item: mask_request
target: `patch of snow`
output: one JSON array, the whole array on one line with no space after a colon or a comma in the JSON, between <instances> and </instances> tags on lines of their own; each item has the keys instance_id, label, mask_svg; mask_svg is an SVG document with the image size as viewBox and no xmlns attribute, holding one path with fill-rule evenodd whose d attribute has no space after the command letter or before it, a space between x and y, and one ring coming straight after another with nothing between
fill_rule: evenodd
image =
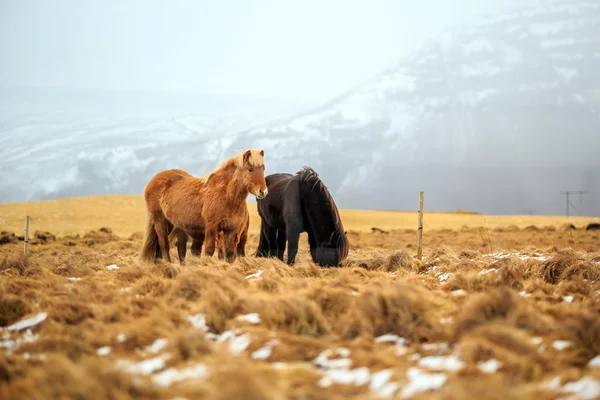
<instances>
[{"instance_id":1,"label":"patch of snow","mask_svg":"<svg viewBox=\"0 0 600 400\"><path fill-rule=\"evenodd\" d=\"M441 284L446 284L446 282L452 275L452 273L445 273L439 276L439 280Z\"/></svg>"},{"instance_id":2,"label":"patch of snow","mask_svg":"<svg viewBox=\"0 0 600 400\"><path fill-rule=\"evenodd\" d=\"M165 362L171 357L168 355L163 355L148 359L135 363L128 360L118 360L115 366L119 369L123 369L127 372L131 374L136 374L149 375L156 371L163 369L165 366Z\"/></svg>"},{"instance_id":3,"label":"patch of snow","mask_svg":"<svg viewBox=\"0 0 600 400\"><path fill-rule=\"evenodd\" d=\"M46 319L48 314L45 311L34 316L18 322L11 325L4 329L11 331L19 331L27 328L31 328L41 323Z\"/></svg>"},{"instance_id":4,"label":"patch of snow","mask_svg":"<svg viewBox=\"0 0 600 400\"><path fill-rule=\"evenodd\" d=\"M280 369L278 370L284 369L288 367L287 363L281 362L276 362L272 364L271 364L274 369Z\"/></svg>"},{"instance_id":5,"label":"patch of snow","mask_svg":"<svg viewBox=\"0 0 600 400\"><path fill-rule=\"evenodd\" d=\"M332 369L349 368L353 362L349 358L350 352L347 348L339 348L334 351L327 349L320 353L313 361L314 364L319 367L325 369ZM336 355L343 358L330 359L330 357Z\"/></svg>"},{"instance_id":6,"label":"patch of snow","mask_svg":"<svg viewBox=\"0 0 600 400\"><path fill-rule=\"evenodd\" d=\"M249 313L251 314L241 315L236 317L236 319L237 319L249 322L253 324L257 324L261 321L260 317L258 313Z\"/></svg>"},{"instance_id":7,"label":"patch of snow","mask_svg":"<svg viewBox=\"0 0 600 400\"><path fill-rule=\"evenodd\" d=\"M401 394L403 398L411 398L415 396L420 392L424 392L439 389L446 383L447 379L446 373L427 373L416 367L412 367L407 370L406 375L410 382L402 388Z\"/></svg>"},{"instance_id":8,"label":"patch of snow","mask_svg":"<svg viewBox=\"0 0 600 400\"><path fill-rule=\"evenodd\" d=\"M553 341L552 345L555 349L560 351L565 349L571 345L572 344L568 341L564 340L557 340Z\"/></svg>"},{"instance_id":9,"label":"patch of snow","mask_svg":"<svg viewBox=\"0 0 600 400\"><path fill-rule=\"evenodd\" d=\"M106 268L106 269L111 270L116 270L120 268L117 265L113 264L109 265Z\"/></svg>"},{"instance_id":10,"label":"patch of snow","mask_svg":"<svg viewBox=\"0 0 600 400\"><path fill-rule=\"evenodd\" d=\"M388 383L392 375L394 370L389 368L377 372L372 374L369 389L373 392L380 397L390 397L394 395L401 387L400 383L396 382Z\"/></svg>"},{"instance_id":11,"label":"patch of snow","mask_svg":"<svg viewBox=\"0 0 600 400\"><path fill-rule=\"evenodd\" d=\"M460 370L464 367L464 363L456 356L429 356L422 358L418 361L418 365L426 368L432 370L439 370L456 371Z\"/></svg>"},{"instance_id":12,"label":"patch of snow","mask_svg":"<svg viewBox=\"0 0 600 400\"><path fill-rule=\"evenodd\" d=\"M119 333L117 336L117 341L120 343L124 342L126 339L126 335L122 333Z\"/></svg>"},{"instance_id":13,"label":"patch of snow","mask_svg":"<svg viewBox=\"0 0 600 400\"><path fill-rule=\"evenodd\" d=\"M380 343L389 342L395 344L394 349L396 354L400 356L405 354L409 351L405 345L406 339L398 336L394 334L385 334L376 338L374 342Z\"/></svg>"},{"instance_id":14,"label":"patch of snow","mask_svg":"<svg viewBox=\"0 0 600 400\"><path fill-rule=\"evenodd\" d=\"M568 302L566 303L571 303L573 300L574 299L573 296L568 295L570 296L565 296L563 297L563 301Z\"/></svg>"},{"instance_id":15,"label":"patch of snow","mask_svg":"<svg viewBox=\"0 0 600 400\"><path fill-rule=\"evenodd\" d=\"M165 338L159 338L154 341L152 345L148 346L144 349L145 352L156 353L157 353L164 349L167 344L168 344L168 340Z\"/></svg>"},{"instance_id":16,"label":"patch of snow","mask_svg":"<svg viewBox=\"0 0 600 400\"><path fill-rule=\"evenodd\" d=\"M501 366L502 368L503 363L495 359L491 359L484 362L478 362L477 366L480 371L486 373L495 373Z\"/></svg>"},{"instance_id":17,"label":"patch of snow","mask_svg":"<svg viewBox=\"0 0 600 400\"><path fill-rule=\"evenodd\" d=\"M519 296L520 295L523 297L530 297L531 295L531 293L527 293L526 291L523 291L519 292Z\"/></svg>"},{"instance_id":18,"label":"patch of snow","mask_svg":"<svg viewBox=\"0 0 600 400\"><path fill-rule=\"evenodd\" d=\"M174 383L183 381L189 379L204 379L208 378L210 374L208 368L202 364L197 364L180 370L174 368L170 368L157 374L152 377L153 382L161 386L166 387L170 386Z\"/></svg>"},{"instance_id":19,"label":"patch of snow","mask_svg":"<svg viewBox=\"0 0 600 400\"><path fill-rule=\"evenodd\" d=\"M188 316L188 320L192 325L194 328L202 330L206 332L210 331L209 330L208 327L206 323L206 316L203 314L195 314L197 315Z\"/></svg>"},{"instance_id":20,"label":"patch of snow","mask_svg":"<svg viewBox=\"0 0 600 400\"><path fill-rule=\"evenodd\" d=\"M586 376L577 381L567 383L563 387L563 391L576 395L578 399L587 400L598 399L600 396L600 381L597 380L591 377Z\"/></svg>"},{"instance_id":21,"label":"patch of snow","mask_svg":"<svg viewBox=\"0 0 600 400\"><path fill-rule=\"evenodd\" d=\"M386 342L392 342L397 343L395 342L400 342L404 343L405 339L398 336L399 335L391 334L385 334L375 338L375 342L379 343Z\"/></svg>"},{"instance_id":22,"label":"patch of snow","mask_svg":"<svg viewBox=\"0 0 600 400\"><path fill-rule=\"evenodd\" d=\"M511 257L516 257L522 260L523 261L527 260L532 259L539 261L545 261L549 259L549 257L540 255L532 255L534 256L525 255L518 253L505 253L497 252L499 253L495 253L487 254L486 256L498 259L510 258Z\"/></svg>"},{"instance_id":23,"label":"patch of snow","mask_svg":"<svg viewBox=\"0 0 600 400\"><path fill-rule=\"evenodd\" d=\"M466 295L466 293L463 289L459 289L457 290L451 291L451 294L455 296L459 296Z\"/></svg>"},{"instance_id":24,"label":"patch of snow","mask_svg":"<svg viewBox=\"0 0 600 400\"><path fill-rule=\"evenodd\" d=\"M542 343L543 339L540 337L533 337L531 340L532 343L536 345L538 345Z\"/></svg>"},{"instance_id":25,"label":"patch of snow","mask_svg":"<svg viewBox=\"0 0 600 400\"><path fill-rule=\"evenodd\" d=\"M250 337L247 333L240 336L237 336L230 341L229 346L229 351L233 354L239 354L246 350L246 349L249 345L251 341Z\"/></svg>"},{"instance_id":26,"label":"patch of snow","mask_svg":"<svg viewBox=\"0 0 600 400\"><path fill-rule=\"evenodd\" d=\"M369 383L370 377L370 373L369 369L365 367L361 367L353 370L334 369L326 371L324 376L319 380L318 385L321 387L330 387L333 383L346 384L363 385Z\"/></svg>"},{"instance_id":27,"label":"patch of snow","mask_svg":"<svg viewBox=\"0 0 600 400\"><path fill-rule=\"evenodd\" d=\"M589 361L587 365L591 368L600 368L600 355L597 355Z\"/></svg>"},{"instance_id":28,"label":"patch of snow","mask_svg":"<svg viewBox=\"0 0 600 400\"><path fill-rule=\"evenodd\" d=\"M98 347L96 354L100 356L105 356L111 353L111 347L109 346L104 346L99 348Z\"/></svg>"},{"instance_id":29,"label":"patch of snow","mask_svg":"<svg viewBox=\"0 0 600 400\"><path fill-rule=\"evenodd\" d=\"M79 281L83 279L79 277L78 277L68 277L67 279L70 281Z\"/></svg>"},{"instance_id":30,"label":"patch of snow","mask_svg":"<svg viewBox=\"0 0 600 400\"><path fill-rule=\"evenodd\" d=\"M6 348L10 354L17 348L18 348L21 343L33 343L39 339L39 335L33 334L31 330L28 329L20 335L13 339L10 338L10 335L6 334L3 339L0 343L0 348Z\"/></svg>"},{"instance_id":31,"label":"patch of snow","mask_svg":"<svg viewBox=\"0 0 600 400\"><path fill-rule=\"evenodd\" d=\"M121 292L129 293L132 292L132 288L130 287L123 287L125 288L121 288L120 291Z\"/></svg>"},{"instance_id":32,"label":"patch of snow","mask_svg":"<svg viewBox=\"0 0 600 400\"><path fill-rule=\"evenodd\" d=\"M259 271L253 274L246 276L245 279L256 279L260 278L263 272L264 271L260 270Z\"/></svg>"}]
</instances>

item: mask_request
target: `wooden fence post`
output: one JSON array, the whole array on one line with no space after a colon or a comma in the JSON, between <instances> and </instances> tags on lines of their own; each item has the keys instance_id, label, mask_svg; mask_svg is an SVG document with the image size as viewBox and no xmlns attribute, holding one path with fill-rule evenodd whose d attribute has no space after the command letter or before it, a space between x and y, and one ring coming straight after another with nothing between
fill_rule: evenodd
<instances>
[{"instance_id":1,"label":"wooden fence post","mask_svg":"<svg viewBox=\"0 0 600 400\"><path fill-rule=\"evenodd\" d=\"M420 190L419 197L419 203L418 220L418 224L417 241L418 239L417 248L417 258L422 261L422 243L423 221L423 210L424 196L424 192Z\"/></svg>"},{"instance_id":2,"label":"wooden fence post","mask_svg":"<svg viewBox=\"0 0 600 400\"><path fill-rule=\"evenodd\" d=\"M24 245L24 252L25 258L27 255L28 246L29 228L29 216L26 216L25 219L25 226Z\"/></svg>"}]
</instances>

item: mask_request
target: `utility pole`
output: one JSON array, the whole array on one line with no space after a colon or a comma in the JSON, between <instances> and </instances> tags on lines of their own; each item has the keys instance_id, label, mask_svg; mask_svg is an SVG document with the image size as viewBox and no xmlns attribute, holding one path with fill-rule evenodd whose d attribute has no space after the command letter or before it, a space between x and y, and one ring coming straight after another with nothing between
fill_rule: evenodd
<instances>
[{"instance_id":1,"label":"utility pole","mask_svg":"<svg viewBox=\"0 0 600 400\"><path fill-rule=\"evenodd\" d=\"M587 191L567 191L569 190L560 192L560 194L565 195L566 195L566 216L569 217L570 204L569 197L570 194L579 194L581 199L584 194L587 194Z\"/></svg>"}]
</instances>

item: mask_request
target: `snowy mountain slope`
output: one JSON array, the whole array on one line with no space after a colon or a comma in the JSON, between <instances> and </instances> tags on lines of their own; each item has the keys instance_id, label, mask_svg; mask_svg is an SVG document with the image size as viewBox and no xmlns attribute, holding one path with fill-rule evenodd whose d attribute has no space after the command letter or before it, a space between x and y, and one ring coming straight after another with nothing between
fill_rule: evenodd
<instances>
[{"instance_id":1,"label":"snowy mountain slope","mask_svg":"<svg viewBox=\"0 0 600 400\"><path fill-rule=\"evenodd\" d=\"M504 15L487 18L477 24L447 31L429 42L419 51L328 105L311 113L264 128L251 130L244 134L243 143L255 142L283 155L286 169L295 169L299 163L309 163L321 171L339 200L352 207L411 208L418 189L427 189L430 208L446 209L472 207L486 212L519 213L529 209L545 213L561 213L565 207L557 191L582 186L589 190L600 187L599 160L597 153L600 148L600 76L594 71L600 71L600 2L562 0L535 5ZM588 210L598 215L600 208ZM485 201L472 201L486 195ZM535 181L546 183L538 188Z\"/></svg>"},{"instance_id":2,"label":"snowy mountain slope","mask_svg":"<svg viewBox=\"0 0 600 400\"><path fill-rule=\"evenodd\" d=\"M564 199L557 193L565 189L590 191L589 200L600 195L600 162L596 154L600 148L600 4L593 0L558 0L533 3L511 13L486 17L477 23L447 30L424 45L420 50L338 98L310 112L268 124L263 122L290 111L272 109L268 116L258 120L255 113L231 112L225 115L209 108L211 101L198 105L185 101L173 102L153 97L140 101L94 98L94 104L76 108L66 102L50 107L17 102L1 97L0 167L14 171L0 185L0 201L18 201L41 198L106 193L140 193L147 180L160 169L179 167L201 176L238 149L258 147L266 151L267 173L299 170L303 164L314 166L333 193L340 207L414 209L418 190L426 190L426 208L444 210L466 208L495 213L564 213ZM600 216L600 205L597 201L583 212Z\"/></svg>"}]
</instances>

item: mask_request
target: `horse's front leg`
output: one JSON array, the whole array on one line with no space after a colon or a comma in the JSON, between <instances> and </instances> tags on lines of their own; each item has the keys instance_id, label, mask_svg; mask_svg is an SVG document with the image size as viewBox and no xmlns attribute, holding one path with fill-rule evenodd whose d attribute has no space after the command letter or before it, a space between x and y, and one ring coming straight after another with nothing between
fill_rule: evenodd
<instances>
[{"instance_id":1,"label":"horse's front leg","mask_svg":"<svg viewBox=\"0 0 600 400\"><path fill-rule=\"evenodd\" d=\"M236 256L239 257L245 257L245 247L247 239L247 232L245 229L239 236L237 239L236 252Z\"/></svg>"},{"instance_id":2,"label":"horse's front leg","mask_svg":"<svg viewBox=\"0 0 600 400\"><path fill-rule=\"evenodd\" d=\"M178 255L180 263L180 265L184 265L186 256L187 246L188 234L182 229L176 228L174 229L177 229L177 245Z\"/></svg>"},{"instance_id":3,"label":"horse's front leg","mask_svg":"<svg viewBox=\"0 0 600 400\"><path fill-rule=\"evenodd\" d=\"M218 234L218 230L216 226L213 228L207 229L205 235L206 238L205 255L209 257L212 257L215 251L216 243L216 239Z\"/></svg>"},{"instance_id":4,"label":"horse's front leg","mask_svg":"<svg viewBox=\"0 0 600 400\"><path fill-rule=\"evenodd\" d=\"M286 231L288 250L287 264L292 266L295 262L295 258L298 252L299 243L299 239L301 231L298 227L293 224L287 224Z\"/></svg>"},{"instance_id":5,"label":"horse's front leg","mask_svg":"<svg viewBox=\"0 0 600 400\"><path fill-rule=\"evenodd\" d=\"M216 246L217 246L218 259L222 260L225 257L223 245L223 234L221 230L217 236L217 242Z\"/></svg>"},{"instance_id":6,"label":"horse's front leg","mask_svg":"<svg viewBox=\"0 0 600 400\"><path fill-rule=\"evenodd\" d=\"M223 237L222 241L226 259L226 262L233 263L236 257L236 234L234 230L223 231Z\"/></svg>"}]
</instances>

